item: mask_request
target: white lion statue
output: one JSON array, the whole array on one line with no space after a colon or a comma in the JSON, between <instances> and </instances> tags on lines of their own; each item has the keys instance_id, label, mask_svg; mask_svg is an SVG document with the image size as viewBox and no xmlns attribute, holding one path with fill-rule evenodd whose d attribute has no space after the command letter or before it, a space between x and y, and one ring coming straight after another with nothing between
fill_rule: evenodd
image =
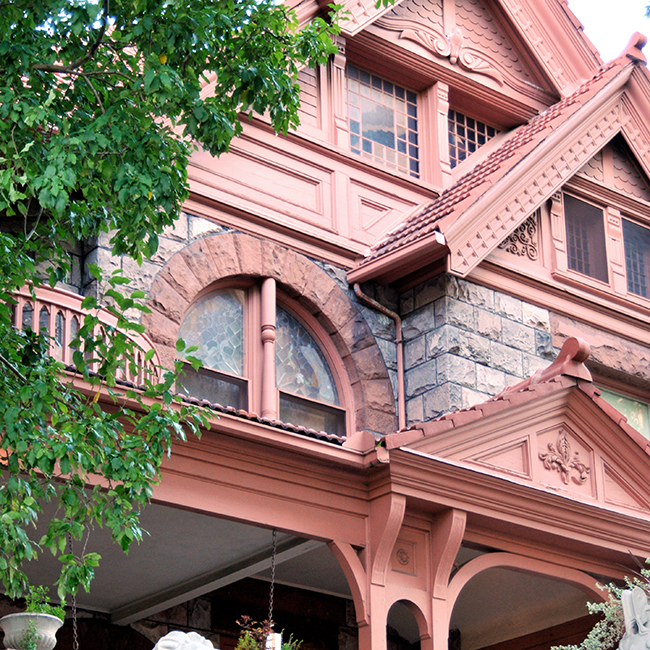
<instances>
[{"instance_id":1,"label":"white lion statue","mask_svg":"<svg viewBox=\"0 0 650 650\"><path fill-rule=\"evenodd\" d=\"M650 649L650 606L645 591L637 586L632 589L624 590L621 595L621 600L623 609L625 626L626 633L621 640L619 646L619 650L646 650Z\"/></svg>"},{"instance_id":2,"label":"white lion statue","mask_svg":"<svg viewBox=\"0 0 650 650\"><path fill-rule=\"evenodd\" d=\"M179 631L173 631L162 637L154 647L153 650L215 650L214 646L209 640L195 632L191 632L187 633Z\"/></svg>"}]
</instances>

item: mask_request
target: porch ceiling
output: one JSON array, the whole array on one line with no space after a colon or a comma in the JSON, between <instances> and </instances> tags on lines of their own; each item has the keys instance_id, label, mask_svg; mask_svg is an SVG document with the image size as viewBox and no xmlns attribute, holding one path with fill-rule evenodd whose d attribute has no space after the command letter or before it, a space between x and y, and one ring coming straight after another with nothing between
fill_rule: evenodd
<instances>
[{"instance_id":1,"label":"porch ceiling","mask_svg":"<svg viewBox=\"0 0 650 650\"><path fill-rule=\"evenodd\" d=\"M141 522L148 534L140 544L134 544L127 556L111 540L107 530L92 531L87 551L99 552L102 557L89 593L79 592L76 602L80 608L110 613L115 623L126 624L250 576L269 574L272 545L271 531L265 529L162 505L152 504L143 511ZM303 588L347 596L349 592L345 578L328 548L321 542L278 533L277 579ZM52 585L58 576L58 562L47 553L27 568L32 583Z\"/></svg>"}]
</instances>

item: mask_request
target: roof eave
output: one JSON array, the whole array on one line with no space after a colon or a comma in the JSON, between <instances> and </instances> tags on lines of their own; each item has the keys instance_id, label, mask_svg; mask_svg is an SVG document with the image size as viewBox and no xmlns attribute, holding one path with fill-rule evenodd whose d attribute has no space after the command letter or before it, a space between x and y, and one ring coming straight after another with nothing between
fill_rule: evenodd
<instances>
[{"instance_id":1,"label":"roof eave","mask_svg":"<svg viewBox=\"0 0 650 650\"><path fill-rule=\"evenodd\" d=\"M443 234L436 231L430 235L411 244L363 264L349 271L347 275L349 283L360 283L372 280L387 284L424 267L446 256L449 251Z\"/></svg>"}]
</instances>

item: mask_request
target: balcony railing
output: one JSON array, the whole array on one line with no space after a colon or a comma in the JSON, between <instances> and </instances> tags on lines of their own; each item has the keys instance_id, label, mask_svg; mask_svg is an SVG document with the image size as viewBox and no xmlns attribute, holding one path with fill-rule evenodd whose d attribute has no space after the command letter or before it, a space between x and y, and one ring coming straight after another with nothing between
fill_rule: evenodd
<instances>
[{"instance_id":1,"label":"balcony railing","mask_svg":"<svg viewBox=\"0 0 650 650\"><path fill-rule=\"evenodd\" d=\"M36 332L43 332L48 335L51 356L69 366L74 365L72 356L75 349L70 344L76 339L87 313L81 306L83 297L64 290L40 287L34 290L34 298L28 289L22 289L15 294L17 303L14 307L14 327L23 330L31 329ZM152 358L146 361L145 354L154 347L145 336L128 332L128 336L136 345L134 362L137 369L135 374L126 362L116 378L142 386L145 377L155 382L159 377L160 360L155 350ZM107 340L107 335L102 325L113 327L117 325L117 319L108 311L100 310L98 317L101 324L99 333ZM91 364L91 371L97 371L97 364Z\"/></svg>"}]
</instances>

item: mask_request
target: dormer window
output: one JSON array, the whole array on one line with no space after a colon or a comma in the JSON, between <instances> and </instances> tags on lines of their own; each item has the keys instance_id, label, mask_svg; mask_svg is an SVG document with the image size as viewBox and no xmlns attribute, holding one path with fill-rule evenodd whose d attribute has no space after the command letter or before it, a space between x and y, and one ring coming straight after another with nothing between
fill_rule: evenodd
<instances>
[{"instance_id":1,"label":"dormer window","mask_svg":"<svg viewBox=\"0 0 650 650\"><path fill-rule=\"evenodd\" d=\"M419 159L417 94L398 85L348 64L346 72L347 88L348 121L350 136L350 148L353 153L386 167L417 178L420 176Z\"/></svg>"}]
</instances>

